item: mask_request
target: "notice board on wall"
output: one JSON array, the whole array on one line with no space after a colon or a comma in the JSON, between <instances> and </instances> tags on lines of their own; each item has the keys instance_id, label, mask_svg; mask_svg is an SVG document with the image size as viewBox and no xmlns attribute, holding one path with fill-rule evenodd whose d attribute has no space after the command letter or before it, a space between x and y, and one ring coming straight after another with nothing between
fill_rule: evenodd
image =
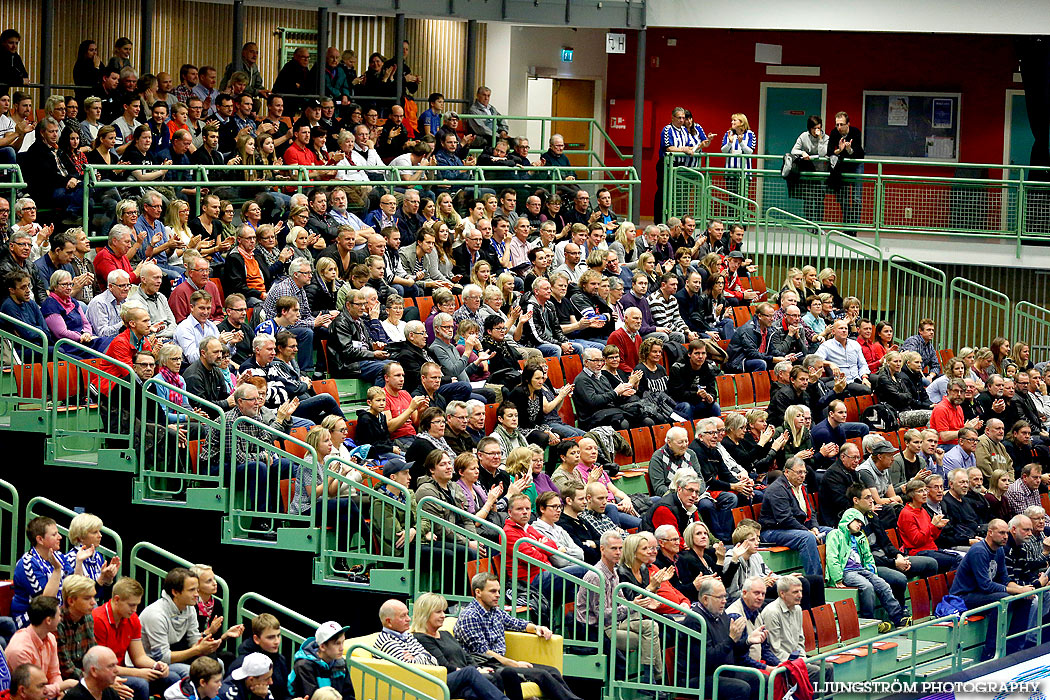
<instances>
[{"instance_id":1,"label":"notice board on wall","mask_svg":"<svg viewBox=\"0 0 1050 700\"><path fill-rule=\"evenodd\" d=\"M961 101L961 93L912 92L904 91L865 91L862 123L863 145L866 154L871 157L893 159L922 160L957 162L959 158L959 128Z\"/></svg>"}]
</instances>

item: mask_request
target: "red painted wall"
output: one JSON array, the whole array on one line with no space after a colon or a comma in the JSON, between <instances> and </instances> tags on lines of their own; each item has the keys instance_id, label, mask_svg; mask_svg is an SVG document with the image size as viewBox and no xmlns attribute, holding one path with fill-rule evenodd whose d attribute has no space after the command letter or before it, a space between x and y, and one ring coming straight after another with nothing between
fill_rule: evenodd
<instances>
[{"instance_id":1,"label":"red painted wall","mask_svg":"<svg viewBox=\"0 0 1050 700\"><path fill-rule=\"evenodd\" d=\"M862 129L862 103L864 90L901 90L962 92L960 162L1002 163L1005 89L1020 89L1022 84L1012 82L1018 60L1010 37L943 35L809 32L775 32L655 28L648 30L645 99L653 101L652 143L657 145L660 131L668 121L671 109L679 104L691 110L696 121L709 131L719 134L708 150L719 151L721 134L729 127L730 114L743 111L758 133L760 82L827 83L827 125L838 110L850 112L852 123ZM636 33L628 33L628 53L609 56L607 98L634 98ZM783 45L782 65L820 66L820 77L766 75L766 65L754 62L755 42ZM643 172L643 214L651 216L657 149L645 148ZM677 40L677 46L667 46L669 37Z\"/></svg>"}]
</instances>

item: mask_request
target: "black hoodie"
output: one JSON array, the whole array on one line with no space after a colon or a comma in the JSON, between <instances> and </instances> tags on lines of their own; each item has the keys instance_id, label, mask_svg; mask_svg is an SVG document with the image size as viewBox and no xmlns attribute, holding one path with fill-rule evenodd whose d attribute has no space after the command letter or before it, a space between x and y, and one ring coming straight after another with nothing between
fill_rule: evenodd
<instances>
[{"instance_id":1,"label":"black hoodie","mask_svg":"<svg viewBox=\"0 0 1050 700\"><path fill-rule=\"evenodd\" d=\"M241 666L246 656L252 653L262 653L270 659L273 665L273 683L270 690L274 700L287 700L290 696L288 688L288 682L289 669L287 661L280 653L270 653L263 651L253 638L248 638L239 647L236 659L232 662L227 670L227 675L237 668Z\"/></svg>"}]
</instances>

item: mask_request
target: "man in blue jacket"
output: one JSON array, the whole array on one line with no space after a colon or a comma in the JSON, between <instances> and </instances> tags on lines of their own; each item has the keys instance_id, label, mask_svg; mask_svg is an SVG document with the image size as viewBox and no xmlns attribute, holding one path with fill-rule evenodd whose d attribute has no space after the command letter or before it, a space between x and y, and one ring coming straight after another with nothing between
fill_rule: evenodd
<instances>
[{"instance_id":1,"label":"man in blue jacket","mask_svg":"<svg viewBox=\"0 0 1050 700\"><path fill-rule=\"evenodd\" d=\"M1010 580L1007 571L1004 546L1009 536L1008 524L1000 519L994 519L989 523L986 537L972 546L963 558L958 568L950 593L963 598L969 610L998 601L1006 597L1033 591L1033 587L1018 584ZM1027 625L1031 600L1026 598L1009 603L1010 618L1008 637L1021 632ZM991 659L995 654L997 639L996 627L999 608L995 607L982 612L987 621L987 637L980 661ZM1007 639L1005 654L1011 654L1024 646L1024 637L1014 636Z\"/></svg>"}]
</instances>

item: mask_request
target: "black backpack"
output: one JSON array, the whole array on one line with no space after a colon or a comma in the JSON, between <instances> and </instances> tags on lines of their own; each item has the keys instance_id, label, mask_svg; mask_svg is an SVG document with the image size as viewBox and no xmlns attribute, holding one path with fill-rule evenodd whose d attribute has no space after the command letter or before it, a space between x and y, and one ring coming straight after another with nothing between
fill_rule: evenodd
<instances>
[{"instance_id":1,"label":"black backpack","mask_svg":"<svg viewBox=\"0 0 1050 700\"><path fill-rule=\"evenodd\" d=\"M891 432L899 430L900 426L899 421L899 417L897 411L889 405L884 403L877 403L865 408L860 417L862 422L867 425L870 429L885 432Z\"/></svg>"}]
</instances>

